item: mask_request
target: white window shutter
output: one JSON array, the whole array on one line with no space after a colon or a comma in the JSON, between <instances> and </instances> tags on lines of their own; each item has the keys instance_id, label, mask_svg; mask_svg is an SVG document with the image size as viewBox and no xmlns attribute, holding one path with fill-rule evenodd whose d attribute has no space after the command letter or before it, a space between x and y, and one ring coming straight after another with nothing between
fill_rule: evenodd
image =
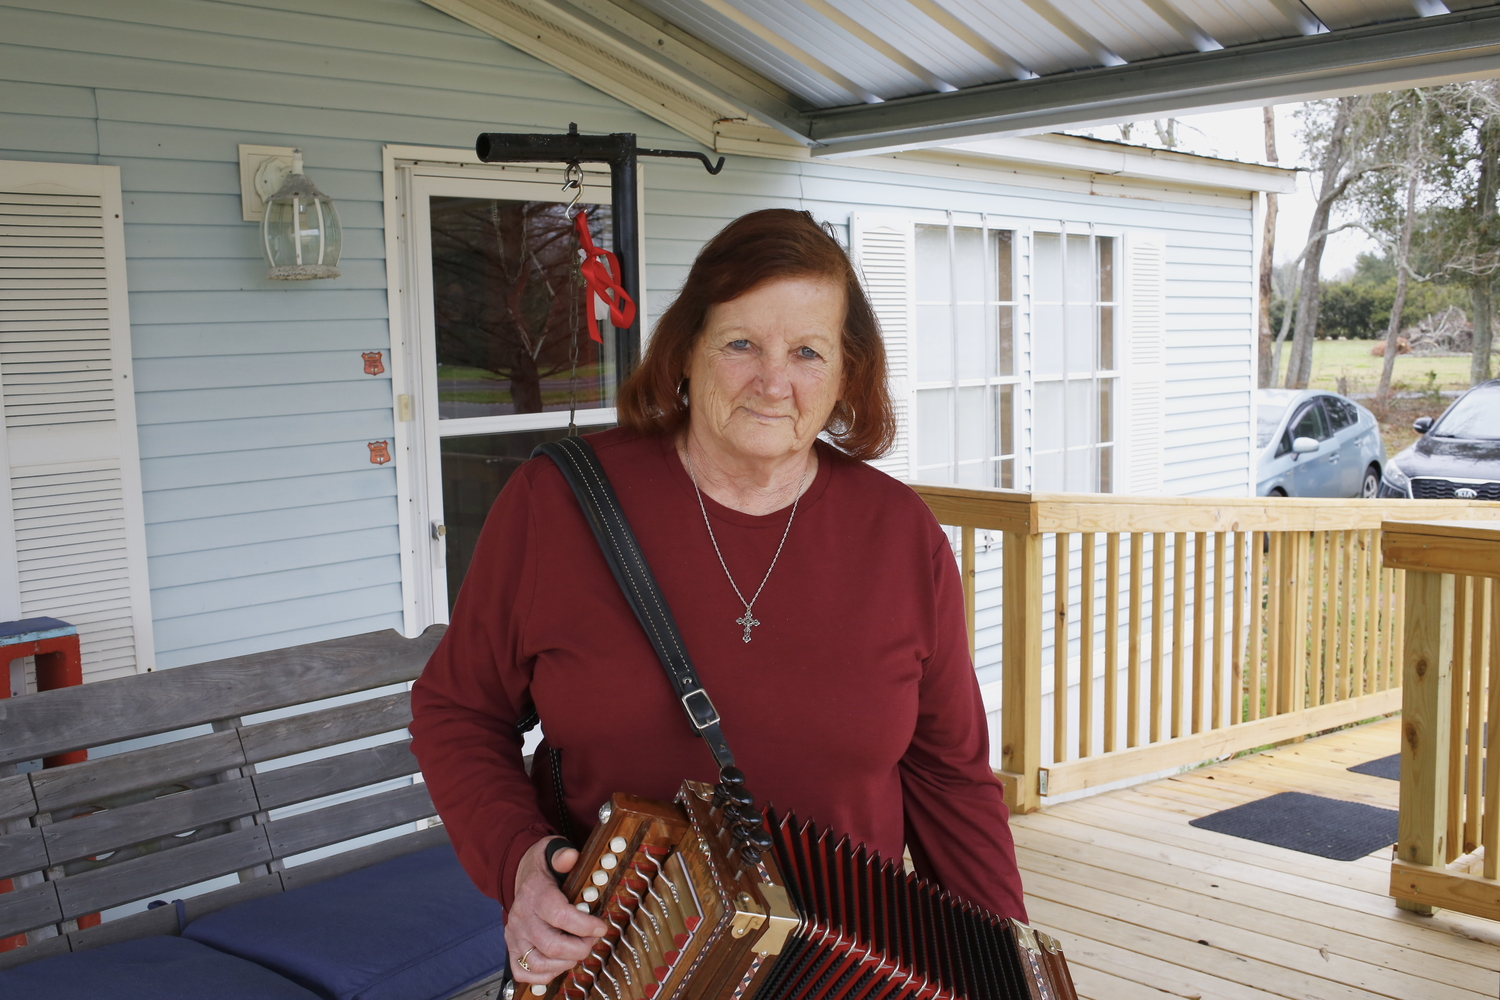
<instances>
[{"instance_id":1,"label":"white window shutter","mask_svg":"<svg viewBox=\"0 0 1500 1000\"><path fill-rule=\"evenodd\" d=\"M1164 475L1166 312L1165 241L1159 233L1130 231L1125 237L1124 299L1125 309L1125 401L1121 439L1125 443L1122 483L1116 491L1138 495L1157 495L1164 491Z\"/></svg>"},{"instance_id":2,"label":"white window shutter","mask_svg":"<svg viewBox=\"0 0 1500 1000\"><path fill-rule=\"evenodd\" d=\"M912 420L915 414L912 361L913 313L915 270L915 228L911 220L898 216L868 213L852 213L850 227L850 241L856 266L861 273L867 294L881 326L887 356L888 388L895 412L898 434L888 455L870 464L898 478L909 479L914 473Z\"/></svg>"},{"instance_id":3,"label":"white window shutter","mask_svg":"<svg viewBox=\"0 0 1500 1000\"><path fill-rule=\"evenodd\" d=\"M0 399L4 410L3 467L9 478L0 508L0 607L7 618L50 616L78 627L86 681L144 672L154 661L131 361L119 169L112 166L0 161Z\"/></svg>"}]
</instances>

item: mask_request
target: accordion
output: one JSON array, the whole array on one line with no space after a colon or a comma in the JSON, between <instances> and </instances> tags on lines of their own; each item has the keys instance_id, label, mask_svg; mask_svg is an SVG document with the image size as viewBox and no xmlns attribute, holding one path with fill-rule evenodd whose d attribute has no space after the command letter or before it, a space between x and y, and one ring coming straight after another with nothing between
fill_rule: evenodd
<instances>
[{"instance_id":1,"label":"accordion","mask_svg":"<svg viewBox=\"0 0 1500 1000\"><path fill-rule=\"evenodd\" d=\"M686 781L673 804L618 794L601 808L599 822L561 888L571 903L604 920L610 929L585 960L549 984L529 986L530 994L550 1000L1077 1000L1066 963L1056 940L1017 921L999 918L905 871L903 866L790 817L750 812L732 800L735 789Z\"/></svg>"}]
</instances>

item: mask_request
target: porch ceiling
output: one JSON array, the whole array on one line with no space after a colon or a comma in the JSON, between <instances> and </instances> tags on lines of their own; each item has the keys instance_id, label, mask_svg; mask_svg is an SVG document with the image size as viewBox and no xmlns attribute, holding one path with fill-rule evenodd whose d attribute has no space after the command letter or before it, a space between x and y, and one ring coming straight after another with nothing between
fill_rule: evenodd
<instances>
[{"instance_id":1,"label":"porch ceiling","mask_svg":"<svg viewBox=\"0 0 1500 1000\"><path fill-rule=\"evenodd\" d=\"M1500 0L1247 0L457 0L427 0L440 8L504 7L568 25L640 69L742 110L824 157L952 143L981 136L1015 135L1215 108L1235 107L1500 74Z\"/></svg>"}]
</instances>

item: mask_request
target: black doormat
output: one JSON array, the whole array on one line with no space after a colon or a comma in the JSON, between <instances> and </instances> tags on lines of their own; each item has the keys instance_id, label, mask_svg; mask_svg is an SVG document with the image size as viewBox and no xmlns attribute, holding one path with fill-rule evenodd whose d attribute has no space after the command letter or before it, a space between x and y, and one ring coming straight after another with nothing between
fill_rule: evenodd
<instances>
[{"instance_id":1,"label":"black doormat","mask_svg":"<svg viewBox=\"0 0 1500 1000\"><path fill-rule=\"evenodd\" d=\"M1348 771L1399 781L1400 777L1400 753L1372 760L1347 768Z\"/></svg>"},{"instance_id":2,"label":"black doormat","mask_svg":"<svg viewBox=\"0 0 1500 1000\"><path fill-rule=\"evenodd\" d=\"M1394 810L1297 792L1285 792L1193 820L1189 824L1195 827L1335 860L1350 861L1363 857L1378 849L1396 843L1398 828L1398 813Z\"/></svg>"}]
</instances>

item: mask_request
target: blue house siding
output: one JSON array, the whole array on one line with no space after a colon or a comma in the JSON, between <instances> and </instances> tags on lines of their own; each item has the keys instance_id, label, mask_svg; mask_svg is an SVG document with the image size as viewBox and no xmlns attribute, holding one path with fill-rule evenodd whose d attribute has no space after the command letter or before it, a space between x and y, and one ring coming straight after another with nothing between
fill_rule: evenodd
<instances>
[{"instance_id":1,"label":"blue house siding","mask_svg":"<svg viewBox=\"0 0 1500 1000\"><path fill-rule=\"evenodd\" d=\"M391 142L467 148L482 129L558 130L572 120L588 131L637 131L654 144L681 143L671 129L415 0L336 0L248 5L187 0L133 0L128 4L93 2L0 5L0 158L108 163L121 167L139 436L158 665L170 666L403 624L395 472L371 463L367 442L392 438L393 420L390 377L364 375L360 353L390 350L385 279L381 146ZM309 175L335 199L345 232L340 279L294 284L267 280L255 224L242 221L237 157L240 142L303 148Z\"/></svg>"},{"instance_id":2,"label":"blue house siding","mask_svg":"<svg viewBox=\"0 0 1500 1000\"><path fill-rule=\"evenodd\" d=\"M585 132L635 131L646 145L689 148L684 136L581 82L414 0L265 0L242 4L200 0L50 0L45 5L0 1L0 158L108 163L121 167L139 433L158 664L170 666L402 624L396 474L369 461L368 442L392 438L391 377L364 375L360 352L389 350L381 147L395 143L469 149L479 130L556 131L575 120ZM735 157L717 178L690 162L644 161L645 301L650 319L672 300L702 242L745 211L801 206L843 228L854 211L894 212L937 223L948 210L1047 229L1095 224L1163 232L1167 242L1168 378L1166 489L1177 493L1243 493L1253 359L1253 220L1248 198L1124 197L1080 180L1004 179L1004 173L942 161L800 162ZM311 178L335 200L345 229L341 279L295 283L267 281L255 224L242 222L236 147L240 142L300 147ZM994 660L999 624L981 596L980 663ZM998 572L983 570L980 592L997 595Z\"/></svg>"}]
</instances>

